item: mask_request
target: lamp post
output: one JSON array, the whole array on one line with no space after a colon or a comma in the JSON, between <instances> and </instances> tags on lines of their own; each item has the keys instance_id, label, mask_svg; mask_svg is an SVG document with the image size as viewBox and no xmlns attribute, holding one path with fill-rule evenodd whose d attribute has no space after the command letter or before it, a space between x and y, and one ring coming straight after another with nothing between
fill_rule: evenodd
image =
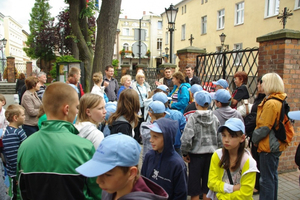
<instances>
[{"instance_id":1,"label":"lamp post","mask_svg":"<svg viewBox=\"0 0 300 200\"><path fill-rule=\"evenodd\" d=\"M168 54L169 48L167 46L165 49L166 56L168 60Z\"/></svg>"},{"instance_id":2,"label":"lamp post","mask_svg":"<svg viewBox=\"0 0 300 200\"><path fill-rule=\"evenodd\" d=\"M0 47L2 55L1 59L2 63L2 73L4 73L4 68L5 62L4 62L6 59L5 60L3 51L6 45L7 41L7 39L3 38L4 39L0 40ZM0 79L2 82L2 76L1 74Z\"/></svg>"},{"instance_id":3,"label":"lamp post","mask_svg":"<svg viewBox=\"0 0 300 200\"><path fill-rule=\"evenodd\" d=\"M226 36L223 32L221 35L219 35L221 43L222 48L221 46L221 48L223 64L222 71L223 75L223 79L225 79L226 73L226 55L224 50L223 49Z\"/></svg>"},{"instance_id":4,"label":"lamp post","mask_svg":"<svg viewBox=\"0 0 300 200\"><path fill-rule=\"evenodd\" d=\"M173 32L175 29L175 23L177 12L178 12L178 8L176 8L171 4L169 8L167 9L165 8L166 13L168 22L168 29L170 33L170 63L172 63L172 52L173 54L172 49L173 51L172 44L172 36Z\"/></svg>"}]
</instances>

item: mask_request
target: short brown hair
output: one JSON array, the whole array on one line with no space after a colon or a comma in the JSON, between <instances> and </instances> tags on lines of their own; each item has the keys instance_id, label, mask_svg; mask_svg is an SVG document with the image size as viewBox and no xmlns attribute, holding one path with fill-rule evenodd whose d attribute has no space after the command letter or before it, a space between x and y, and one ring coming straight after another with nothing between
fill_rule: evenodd
<instances>
[{"instance_id":1,"label":"short brown hair","mask_svg":"<svg viewBox=\"0 0 300 200\"><path fill-rule=\"evenodd\" d=\"M115 68L111 65L109 65L105 67L105 71L108 71L110 67L111 68L113 69Z\"/></svg>"},{"instance_id":2,"label":"short brown hair","mask_svg":"<svg viewBox=\"0 0 300 200\"><path fill-rule=\"evenodd\" d=\"M25 77L24 73L20 73L18 79L20 80L25 79Z\"/></svg>"},{"instance_id":3,"label":"short brown hair","mask_svg":"<svg viewBox=\"0 0 300 200\"><path fill-rule=\"evenodd\" d=\"M25 81L26 89L29 90L35 87L36 87L37 83L39 82L38 79L38 78L32 76L28 77Z\"/></svg>"},{"instance_id":4,"label":"short brown hair","mask_svg":"<svg viewBox=\"0 0 300 200\"><path fill-rule=\"evenodd\" d=\"M79 74L81 70L80 69L76 67L71 67L73 68L70 68L69 72L68 77L74 77L74 75L79 75Z\"/></svg>"},{"instance_id":5,"label":"short brown hair","mask_svg":"<svg viewBox=\"0 0 300 200\"><path fill-rule=\"evenodd\" d=\"M15 116L19 116L21 114L21 110L25 110L23 106L16 104L12 104L8 106L5 113L5 116L8 122L13 122L13 117Z\"/></svg>"},{"instance_id":6,"label":"short brown hair","mask_svg":"<svg viewBox=\"0 0 300 200\"><path fill-rule=\"evenodd\" d=\"M175 78L179 80L180 84L184 83L185 81L185 80L184 76L182 72L178 71L179 72L175 72L173 75L173 78Z\"/></svg>"},{"instance_id":7,"label":"short brown hair","mask_svg":"<svg viewBox=\"0 0 300 200\"><path fill-rule=\"evenodd\" d=\"M247 84L248 78L248 74L247 76L246 72L242 71L239 71L234 74L234 78L238 77L239 79L243 80L243 84Z\"/></svg>"},{"instance_id":8,"label":"short brown hair","mask_svg":"<svg viewBox=\"0 0 300 200\"><path fill-rule=\"evenodd\" d=\"M195 67L191 65L187 65L185 69L191 68L191 70L195 70Z\"/></svg>"},{"instance_id":9,"label":"short brown hair","mask_svg":"<svg viewBox=\"0 0 300 200\"><path fill-rule=\"evenodd\" d=\"M95 84L97 84L101 81L103 80L103 76L102 72L97 72L93 74L93 80Z\"/></svg>"}]
</instances>

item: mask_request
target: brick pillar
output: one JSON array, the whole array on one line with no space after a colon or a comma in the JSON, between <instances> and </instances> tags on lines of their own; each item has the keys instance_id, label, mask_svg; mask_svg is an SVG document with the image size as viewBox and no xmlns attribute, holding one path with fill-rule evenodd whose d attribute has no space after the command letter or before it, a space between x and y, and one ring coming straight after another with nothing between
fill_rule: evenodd
<instances>
[{"instance_id":1,"label":"brick pillar","mask_svg":"<svg viewBox=\"0 0 300 200\"><path fill-rule=\"evenodd\" d=\"M188 64L189 65L196 67L197 61L196 63L196 59L197 55L204 54L206 53L206 50L197 48L197 47L190 46L188 47L177 51L177 55L179 58L178 66L180 71L184 73L185 73L185 68Z\"/></svg>"},{"instance_id":2,"label":"brick pillar","mask_svg":"<svg viewBox=\"0 0 300 200\"><path fill-rule=\"evenodd\" d=\"M15 73L18 73L16 72L15 71L15 58L13 57L7 57L7 82L10 83L14 83L16 79L15 78Z\"/></svg>"},{"instance_id":3,"label":"brick pillar","mask_svg":"<svg viewBox=\"0 0 300 200\"><path fill-rule=\"evenodd\" d=\"M32 62L26 62L26 73L27 77L30 76L31 76L32 72Z\"/></svg>"},{"instance_id":4,"label":"brick pillar","mask_svg":"<svg viewBox=\"0 0 300 200\"><path fill-rule=\"evenodd\" d=\"M291 111L295 110L299 110L300 106L300 67L299 69L300 61L300 31L296 31L292 30L282 29L257 38L257 42L259 42L259 61L258 76L261 76L267 73L271 72L275 72L279 74L282 78L285 85L285 91L287 94L287 101L290 105ZM297 167L294 161L295 152L300 140L300 121L296 121L294 125L295 135L291 144L282 154L280 157L278 171L282 172L287 171L296 170Z\"/></svg>"}]
</instances>

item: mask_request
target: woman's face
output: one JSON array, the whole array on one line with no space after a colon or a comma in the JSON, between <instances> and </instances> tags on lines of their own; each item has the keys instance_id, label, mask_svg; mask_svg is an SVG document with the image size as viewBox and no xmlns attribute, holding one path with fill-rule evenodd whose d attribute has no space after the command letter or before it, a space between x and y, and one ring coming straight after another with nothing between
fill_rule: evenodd
<instances>
[{"instance_id":1,"label":"woman's face","mask_svg":"<svg viewBox=\"0 0 300 200\"><path fill-rule=\"evenodd\" d=\"M260 81L257 82L257 87L258 93L264 93L264 90L262 86L262 82Z\"/></svg>"},{"instance_id":2,"label":"woman's face","mask_svg":"<svg viewBox=\"0 0 300 200\"><path fill-rule=\"evenodd\" d=\"M179 80L175 77L173 77L172 80L173 84L179 86L180 85Z\"/></svg>"},{"instance_id":3,"label":"woman's face","mask_svg":"<svg viewBox=\"0 0 300 200\"><path fill-rule=\"evenodd\" d=\"M37 82L36 86L34 87L35 91L36 91L40 90L40 86L41 86L40 82Z\"/></svg>"},{"instance_id":4,"label":"woman's face","mask_svg":"<svg viewBox=\"0 0 300 200\"><path fill-rule=\"evenodd\" d=\"M142 85L145 81L145 76L139 76L137 81L139 85Z\"/></svg>"},{"instance_id":5,"label":"woman's face","mask_svg":"<svg viewBox=\"0 0 300 200\"><path fill-rule=\"evenodd\" d=\"M128 79L124 82L124 86L127 88L131 86L131 78L126 78Z\"/></svg>"},{"instance_id":6,"label":"woman's face","mask_svg":"<svg viewBox=\"0 0 300 200\"><path fill-rule=\"evenodd\" d=\"M240 87L243 83L243 80L238 77L236 77L234 78L234 82L236 86L236 87Z\"/></svg>"},{"instance_id":7,"label":"woman's face","mask_svg":"<svg viewBox=\"0 0 300 200\"><path fill-rule=\"evenodd\" d=\"M102 100L99 105L94 108L88 108L86 111L86 113L89 117L91 122L93 122L97 124L104 121L106 113L105 107L105 103L104 100Z\"/></svg>"}]
</instances>

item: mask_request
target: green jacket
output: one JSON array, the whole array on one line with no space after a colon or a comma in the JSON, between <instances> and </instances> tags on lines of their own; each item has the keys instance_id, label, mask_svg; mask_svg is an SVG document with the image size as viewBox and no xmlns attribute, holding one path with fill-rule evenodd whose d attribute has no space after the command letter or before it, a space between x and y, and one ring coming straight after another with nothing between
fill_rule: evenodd
<instances>
[{"instance_id":1,"label":"green jacket","mask_svg":"<svg viewBox=\"0 0 300 200\"><path fill-rule=\"evenodd\" d=\"M32 135L26 140L21 145L18 152L18 156L17 175L19 183L19 192L23 199L39 199L48 200L73 199L101 199L101 190L96 183L96 178L86 178L76 172L74 169L92 158L95 151L93 144L88 140L77 136L78 132L76 128L69 122L56 120L44 121L40 130Z\"/></svg>"}]
</instances>

